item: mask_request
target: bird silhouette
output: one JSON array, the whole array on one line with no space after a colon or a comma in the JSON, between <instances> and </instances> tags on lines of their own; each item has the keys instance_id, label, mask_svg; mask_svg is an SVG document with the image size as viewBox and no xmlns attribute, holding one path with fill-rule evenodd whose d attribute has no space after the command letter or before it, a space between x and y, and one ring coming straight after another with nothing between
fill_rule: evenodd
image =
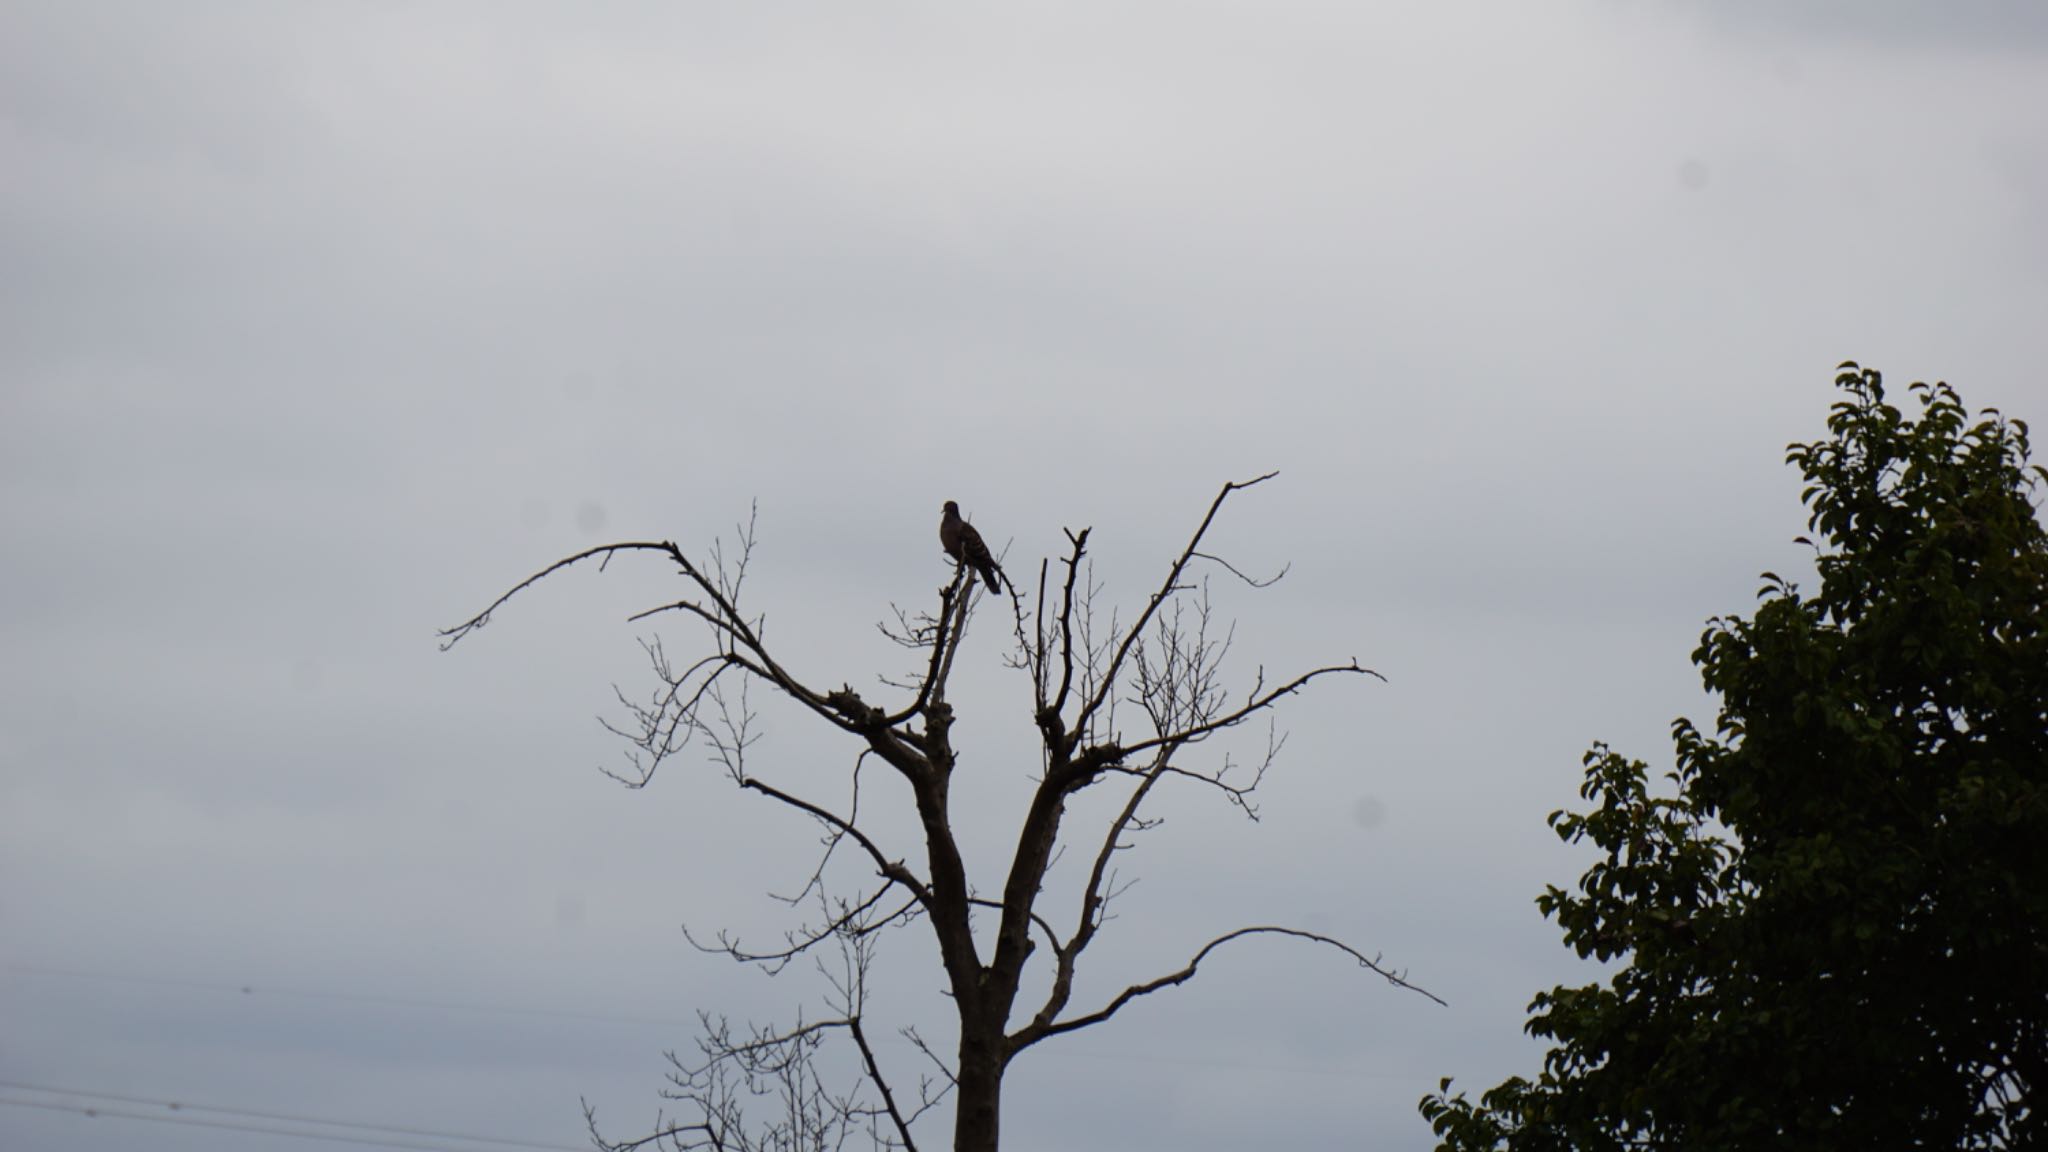
<instances>
[{"instance_id":1,"label":"bird silhouette","mask_svg":"<svg viewBox=\"0 0 2048 1152\"><path fill-rule=\"evenodd\" d=\"M960 516L958 505L955 501L945 501L940 528L940 540L945 551L956 563L968 566L977 571L991 592L1000 595L1003 589L999 576L1000 570L979 532Z\"/></svg>"}]
</instances>

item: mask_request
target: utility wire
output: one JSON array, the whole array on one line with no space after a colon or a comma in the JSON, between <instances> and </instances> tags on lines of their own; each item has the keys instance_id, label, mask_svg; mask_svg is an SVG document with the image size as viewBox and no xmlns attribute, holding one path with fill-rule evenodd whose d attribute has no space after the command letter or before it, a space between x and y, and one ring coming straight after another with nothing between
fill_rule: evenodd
<instances>
[{"instance_id":1,"label":"utility wire","mask_svg":"<svg viewBox=\"0 0 2048 1152\"><path fill-rule=\"evenodd\" d=\"M126 1112L108 1109L9 1099L0 1096L0 1106L13 1106L76 1114L96 1119L122 1119L230 1131L286 1136L363 1146L412 1150L416 1152L469 1152L452 1146L408 1143L337 1134L325 1134L256 1125L242 1125L199 1119Z\"/></svg>"},{"instance_id":2,"label":"utility wire","mask_svg":"<svg viewBox=\"0 0 2048 1152\"><path fill-rule=\"evenodd\" d=\"M534 1149L543 1152L586 1152L579 1148L502 1137L482 1136L442 1130L414 1128L140 1097L113 1093L73 1089L0 1079L0 1088L163 1109L175 1113L206 1113L246 1119L331 1127L369 1133L459 1141L510 1148ZM389 1141L341 1133L321 1133L175 1115L122 1111L88 1104L47 1102L0 1097L0 1105L35 1108L72 1113L96 1118L103 1117L272 1134L372 1146L420 1150L424 1152L474 1152L478 1150Z\"/></svg>"},{"instance_id":3,"label":"utility wire","mask_svg":"<svg viewBox=\"0 0 2048 1152\"><path fill-rule=\"evenodd\" d=\"M515 1005L281 987L78 970L43 965L3 963L0 969L24 974L116 982L166 985L253 996L259 994L306 999L379 1003L397 1006L562 1018L639 1025L653 1024L695 1027L697 1022L670 1018L617 1015Z\"/></svg>"}]
</instances>

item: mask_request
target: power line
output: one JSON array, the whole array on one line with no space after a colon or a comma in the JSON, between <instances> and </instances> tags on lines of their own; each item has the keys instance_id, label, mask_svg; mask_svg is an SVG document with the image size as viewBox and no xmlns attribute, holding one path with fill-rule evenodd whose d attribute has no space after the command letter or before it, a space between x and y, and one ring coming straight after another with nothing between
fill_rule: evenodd
<instances>
[{"instance_id":1,"label":"power line","mask_svg":"<svg viewBox=\"0 0 2048 1152\"><path fill-rule=\"evenodd\" d=\"M255 1125L244 1125L171 1116L161 1116L81 1106L19 1100L0 1097L0 1106L13 1106L76 1114L96 1119L122 1119L221 1130L286 1136L365 1146L413 1150L417 1152L468 1152L448 1145L432 1145L387 1141L337 1134L325 1134Z\"/></svg>"},{"instance_id":2,"label":"power line","mask_svg":"<svg viewBox=\"0 0 2048 1152\"><path fill-rule=\"evenodd\" d=\"M516 1005L440 1000L436 999L182 979L173 977L97 972L40 965L5 963L0 969L24 974L125 983L155 984L253 996L258 994L305 999L375 1003L406 1007L523 1015L639 1025L651 1024L694 1027L698 1022L670 1018L615 1015Z\"/></svg>"},{"instance_id":3,"label":"power line","mask_svg":"<svg viewBox=\"0 0 2048 1152\"><path fill-rule=\"evenodd\" d=\"M581 1149L504 1137L474 1135L443 1130L404 1127L142 1097L5 1080L0 1080L0 1088L163 1109L174 1113L193 1112L248 1119L348 1129L360 1132L450 1140L509 1148L535 1149L544 1152L585 1152ZM190 1117L102 1108L91 1104L38 1101L0 1097L0 1105L33 1108L72 1113L94 1118L114 1118L297 1137L370 1146L418 1150L422 1152L475 1152L479 1150L383 1140L340 1133L321 1133Z\"/></svg>"}]
</instances>

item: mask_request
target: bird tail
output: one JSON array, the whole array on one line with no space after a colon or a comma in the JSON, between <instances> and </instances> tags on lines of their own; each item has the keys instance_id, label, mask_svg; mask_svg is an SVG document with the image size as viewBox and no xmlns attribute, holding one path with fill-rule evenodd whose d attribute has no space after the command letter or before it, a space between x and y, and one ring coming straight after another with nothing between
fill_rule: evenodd
<instances>
[{"instance_id":1,"label":"bird tail","mask_svg":"<svg viewBox=\"0 0 2048 1152\"><path fill-rule=\"evenodd\" d=\"M982 577L989 590L996 595L1002 595L1003 587L999 577L999 570L991 563L988 567L982 568L981 573Z\"/></svg>"}]
</instances>

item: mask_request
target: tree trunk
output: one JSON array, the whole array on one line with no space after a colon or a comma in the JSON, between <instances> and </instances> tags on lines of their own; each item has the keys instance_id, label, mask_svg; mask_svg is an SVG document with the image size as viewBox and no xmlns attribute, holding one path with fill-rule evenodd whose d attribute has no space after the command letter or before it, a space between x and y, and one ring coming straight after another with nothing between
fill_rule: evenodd
<instances>
[{"instance_id":1,"label":"tree trunk","mask_svg":"<svg viewBox=\"0 0 2048 1152\"><path fill-rule=\"evenodd\" d=\"M956 1092L956 1119L955 1152L998 1152L1001 1090L1005 1064L1001 1052L1001 1028L991 1033L964 1018Z\"/></svg>"}]
</instances>

